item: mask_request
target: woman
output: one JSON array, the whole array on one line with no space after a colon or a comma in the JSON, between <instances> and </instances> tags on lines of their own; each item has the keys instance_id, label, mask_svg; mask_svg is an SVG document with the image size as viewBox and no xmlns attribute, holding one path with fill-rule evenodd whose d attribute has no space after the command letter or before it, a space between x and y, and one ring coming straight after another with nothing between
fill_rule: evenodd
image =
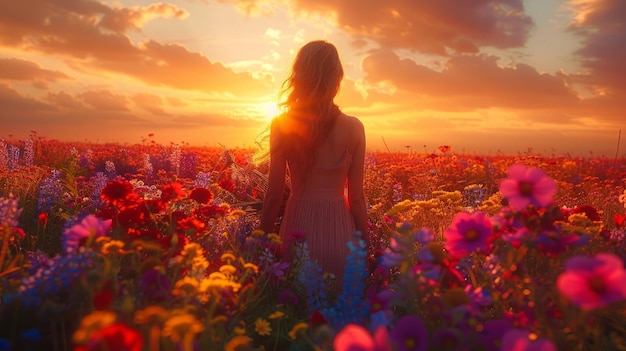
<instances>
[{"instance_id":1,"label":"woman","mask_svg":"<svg viewBox=\"0 0 626 351\"><path fill-rule=\"evenodd\" d=\"M365 147L364 125L356 118L342 113L334 103L343 75L343 70L336 48L330 43L323 41L313 41L302 47L297 54L290 76L283 85L283 93L288 93L287 100L281 104L285 112L272 122L270 133L270 165L268 190L263 205L260 227L266 232L275 232L274 226L282 204L287 171L292 185L279 233L282 238L286 255L292 247L294 233L303 233L312 259L317 260L325 272L334 274L337 279L341 279L348 254L347 244L356 230L360 231L367 243L367 221L366 204L363 186Z\"/></svg>"}]
</instances>

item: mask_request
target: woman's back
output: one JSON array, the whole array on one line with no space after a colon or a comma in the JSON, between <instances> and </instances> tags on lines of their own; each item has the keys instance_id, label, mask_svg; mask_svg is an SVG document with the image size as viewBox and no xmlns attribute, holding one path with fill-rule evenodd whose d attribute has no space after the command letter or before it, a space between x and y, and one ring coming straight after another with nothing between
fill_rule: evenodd
<instances>
[{"instance_id":1,"label":"woman's back","mask_svg":"<svg viewBox=\"0 0 626 351\"><path fill-rule=\"evenodd\" d=\"M328 197L343 196L348 172L354 150L355 144L353 137L356 133L352 131L355 125L355 119L346 115L341 113L324 141L319 145L315 151L315 162L312 169L308 172L301 167L301 160L290 157L287 160L291 174L292 191L295 196Z\"/></svg>"}]
</instances>

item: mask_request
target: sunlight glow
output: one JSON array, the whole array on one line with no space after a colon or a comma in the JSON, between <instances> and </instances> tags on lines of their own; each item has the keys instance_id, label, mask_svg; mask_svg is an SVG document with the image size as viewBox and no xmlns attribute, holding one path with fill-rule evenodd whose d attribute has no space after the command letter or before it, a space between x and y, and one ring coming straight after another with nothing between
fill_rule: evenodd
<instances>
[{"instance_id":1,"label":"sunlight glow","mask_svg":"<svg viewBox=\"0 0 626 351\"><path fill-rule=\"evenodd\" d=\"M265 120L269 122L271 121L277 116L279 111L277 103L270 101L262 103L261 103L257 105L260 112L267 119Z\"/></svg>"}]
</instances>

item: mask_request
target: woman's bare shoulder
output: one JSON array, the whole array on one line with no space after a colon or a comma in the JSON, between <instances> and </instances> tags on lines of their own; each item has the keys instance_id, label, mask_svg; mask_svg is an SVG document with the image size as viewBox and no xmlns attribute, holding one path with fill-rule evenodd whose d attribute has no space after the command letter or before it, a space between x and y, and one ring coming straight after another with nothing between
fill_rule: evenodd
<instances>
[{"instance_id":1,"label":"woman's bare shoulder","mask_svg":"<svg viewBox=\"0 0 626 351\"><path fill-rule=\"evenodd\" d=\"M361 134L364 130L364 126L360 119L354 116L345 114L346 113L342 113L343 117L346 121L346 123L347 127L351 129L352 131L358 133L356 134Z\"/></svg>"}]
</instances>

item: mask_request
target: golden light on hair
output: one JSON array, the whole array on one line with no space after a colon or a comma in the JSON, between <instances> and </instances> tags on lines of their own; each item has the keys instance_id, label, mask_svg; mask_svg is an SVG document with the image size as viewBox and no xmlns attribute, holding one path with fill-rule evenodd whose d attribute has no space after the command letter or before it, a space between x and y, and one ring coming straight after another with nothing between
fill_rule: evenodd
<instances>
[{"instance_id":1,"label":"golden light on hair","mask_svg":"<svg viewBox=\"0 0 626 351\"><path fill-rule=\"evenodd\" d=\"M259 111L262 116L264 116L266 121L269 122L273 120L278 114L279 112L279 108L277 103L272 101L266 101L268 102L264 102L257 105L257 110Z\"/></svg>"}]
</instances>

